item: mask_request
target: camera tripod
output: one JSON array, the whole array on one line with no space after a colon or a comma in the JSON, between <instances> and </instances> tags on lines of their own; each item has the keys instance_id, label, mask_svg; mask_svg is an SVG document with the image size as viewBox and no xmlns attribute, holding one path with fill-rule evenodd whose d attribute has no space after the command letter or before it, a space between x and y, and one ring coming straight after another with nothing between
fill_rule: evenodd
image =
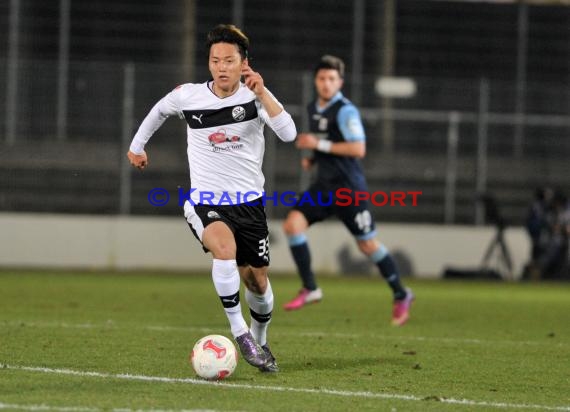
<instances>
[{"instance_id":1,"label":"camera tripod","mask_svg":"<svg viewBox=\"0 0 570 412\"><path fill-rule=\"evenodd\" d=\"M487 222L496 224L496 234L488 246L483 258L481 266L485 270L490 270L494 269L504 279L513 280L513 268L511 256L506 242L504 236L504 231L506 227L506 223L500 214L498 208L495 198L489 194L483 195L478 199L484 204L485 216ZM496 256L494 268L491 264L491 259Z\"/></svg>"}]
</instances>

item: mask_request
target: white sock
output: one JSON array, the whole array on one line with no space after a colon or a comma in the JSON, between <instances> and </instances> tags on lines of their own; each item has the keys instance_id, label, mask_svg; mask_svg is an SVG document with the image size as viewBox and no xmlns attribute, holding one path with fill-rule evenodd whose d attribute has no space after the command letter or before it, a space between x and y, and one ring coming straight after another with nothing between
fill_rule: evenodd
<instances>
[{"instance_id":1,"label":"white sock","mask_svg":"<svg viewBox=\"0 0 570 412\"><path fill-rule=\"evenodd\" d=\"M274 298L272 289L268 279L267 289L263 295L256 294L247 289L245 292L245 297L250 309L251 316L251 333L260 345L265 345L267 342L267 330L271 319L271 315L273 308Z\"/></svg>"},{"instance_id":2,"label":"white sock","mask_svg":"<svg viewBox=\"0 0 570 412\"><path fill-rule=\"evenodd\" d=\"M212 272L212 278L216 291L220 298L230 324L232 334L235 338L247 332L248 330L247 324L242 314L239 297L240 285L240 278L236 262L236 260L229 260L213 259Z\"/></svg>"}]
</instances>

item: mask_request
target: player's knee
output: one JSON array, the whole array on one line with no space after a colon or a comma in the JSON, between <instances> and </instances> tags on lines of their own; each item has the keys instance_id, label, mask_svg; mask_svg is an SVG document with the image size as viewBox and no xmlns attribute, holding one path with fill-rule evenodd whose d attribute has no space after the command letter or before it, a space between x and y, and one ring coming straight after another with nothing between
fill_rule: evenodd
<instances>
[{"instance_id":1,"label":"player's knee","mask_svg":"<svg viewBox=\"0 0 570 412\"><path fill-rule=\"evenodd\" d=\"M377 250L379 246L379 242L375 239L369 239L365 240L358 240L357 243L359 248L361 252L367 256L371 255L373 253Z\"/></svg>"},{"instance_id":2,"label":"player's knee","mask_svg":"<svg viewBox=\"0 0 570 412\"><path fill-rule=\"evenodd\" d=\"M285 233L285 234L290 235L291 233L291 223L288 216L286 219L287 220L284 220L282 224L282 228Z\"/></svg>"},{"instance_id":3,"label":"player's knee","mask_svg":"<svg viewBox=\"0 0 570 412\"><path fill-rule=\"evenodd\" d=\"M228 260L236 258L236 248L235 244L222 242L208 248L212 254L215 259Z\"/></svg>"},{"instance_id":4,"label":"player's knee","mask_svg":"<svg viewBox=\"0 0 570 412\"><path fill-rule=\"evenodd\" d=\"M305 231L307 227L306 219L303 214L297 211L290 211L282 226L285 234L289 236L299 234Z\"/></svg>"},{"instance_id":5,"label":"player's knee","mask_svg":"<svg viewBox=\"0 0 570 412\"><path fill-rule=\"evenodd\" d=\"M290 215L289 214L287 218L283 223L283 230L287 236L296 234L296 224L294 216Z\"/></svg>"}]
</instances>

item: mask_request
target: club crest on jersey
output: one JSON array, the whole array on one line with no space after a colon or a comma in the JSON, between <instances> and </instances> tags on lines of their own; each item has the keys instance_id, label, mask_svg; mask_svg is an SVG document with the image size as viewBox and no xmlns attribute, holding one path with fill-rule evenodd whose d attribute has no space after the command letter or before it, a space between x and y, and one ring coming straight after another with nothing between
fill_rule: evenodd
<instances>
[{"instance_id":1,"label":"club crest on jersey","mask_svg":"<svg viewBox=\"0 0 570 412\"><path fill-rule=\"evenodd\" d=\"M245 109L241 106L237 106L233 108L232 112L232 116L234 120L238 122L243 120L245 118L246 114L246 113Z\"/></svg>"}]
</instances>

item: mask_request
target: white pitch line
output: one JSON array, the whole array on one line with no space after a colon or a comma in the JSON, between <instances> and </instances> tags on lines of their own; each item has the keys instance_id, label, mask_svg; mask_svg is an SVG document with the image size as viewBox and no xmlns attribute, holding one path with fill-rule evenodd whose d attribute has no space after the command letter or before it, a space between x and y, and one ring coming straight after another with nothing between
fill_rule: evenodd
<instances>
[{"instance_id":1,"label":"white pitch line","mask_svg":"<svg viewBox=\"0 0 570 412\"><path fill-rule=\"evenodd\" d=\"M70 406L52 406L44 404L12 404L0 402L0 410L6 409L13 410L36 411L74 412L98 412L103 410L98 408ZM113 412L219 412L211 409L184 409L180 410L162 409L139 409L119 408L115 408L110 410Z\"/></svg>"},{"instance_id":2,"label":"white pitch line","mask_svg":"<svg viewBox=\"0 0 570 412\"><path fill-rule=\"evenodd\" d=\"M488 340L469 338L432 337L422 336L408 336L386 335L372 333L366 334L351 333L325 332L313 331L315 332L295 332L298 336L313 337L324 337L347 338L373 338L387 340L431 341L435 342L452 343L483 345L490 345L501 344L519 346L523 345L530 346L535 346L549 344L556 347L566 347L567 343L554 340L544 341L492 340ZM125 327L141 328L145 330L160 331L174 331L189 332L212 333L224 333L218 328L184 326L152 325L142 326L120 325L111 320L104 323L80 323L76 324L64 322L30 322L22 321L0 322L0 329L3 325L12 327L19 326L25 327L52 328L91 329L125 329ZM273 331L271 335L290 335L285 332Z\"/></svg>"},{"instance_id":3,"label":"white pitch line","mask_svg":"<svg viewBox=\"0 0 570 412\"><path fill-rule=\"evenodd\" d=\"M215 382L190 378L177 378L124 374L116 374L88 371L81 371L66 369L56 369L41 367L36 367L0 364L0 368L33 372L90 377L166 383L182 383L196 385L203 385L236 389L259 390L265 391L288 392L340 396L344 397L385 399L411 401L428 401L431 397L413 395L382 393L363 391L354 391L327 389L317 389L276 386L242 384L225 382ZM557 411L570 411L570 406L553 406L533 404L522 404L498 402L492 402L440 397L436 400L442 403L483 407L525 409L533 409Z\"/></svg>"},{"instance_id":4,"label":"white pitch line","mask_svg":"<svg viewBox=\"0 0 570 412\"><path fill-rule=\"evenodd\" d=\"M325 332L300 332L298 336L315 337L327 337L350 338L373 338L387 340L395 340L428 341L448 343L473 344L478 345L489 345L502 344L519 346L524 345L534 346L535 345L542 345L552 342L528 341L494 340L488 340L469 338L428 337L424 336L411 336L389 335L384 335L372 333L368 334L327 333ZM565 343L557 342L553 345L560 347L565 346Z\"/></svg>"},{"instance_id":5,"label":"white pitch line","mask_svg":"<svg viewBox=\"0 0 570 412\"><path fill-rule=\"evenodd\" d=\"M190 327L168 326L156 326L151 325L143 327L148 330L159 331L186 331L210 333L216 332L220 332L220 329L205 327Z\"/></svg>"},{"instance_id":6,"label":"white pitch line","mask_svg":"<svg viewBox=\"0 0 570 412\"><path fill-rule=\"evenodd\" d=\"M43 404L38 405L20 404L12 404L4 403L0 402L0 410L6 409L13 410L38 411L46 411L69 412L96 412L100 410L95 408L79 407L73 407L51 406Z\"/></svg>"}]
</instances>

